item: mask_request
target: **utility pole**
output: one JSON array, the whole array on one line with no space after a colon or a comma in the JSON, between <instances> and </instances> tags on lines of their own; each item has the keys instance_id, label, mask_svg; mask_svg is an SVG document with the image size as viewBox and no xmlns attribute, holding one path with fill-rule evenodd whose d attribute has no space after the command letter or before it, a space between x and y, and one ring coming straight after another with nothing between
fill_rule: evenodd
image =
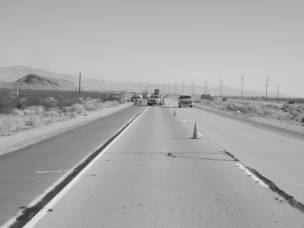
<instances>
[{"instance_id":1,"label":"utility pole","mask_svg":"<svg viewBox=\"0 0 304 228\"><path fill-rule=\"evenodd\" d=\"M244 85L245 79L243 75L241 78L241 97L244 97Z\"/></svg>"},{"instance_id":2,"label":"utility pole","mask_svg":"<svg viewBox=\"0 0 304 228\"><path fill-rule=\"evenodd\" d=\"M79 87L78 90L79 88L78 92L80 96L81 93L81 75L82 77L81 72L79 72Z\"/></svg>"},{"instance_id":3,"label":"utility pole","mask_svg":"<svg viewBox=\"0 0 304 228\"><path fill-rule=\"evenodd\" d=\"M269 76L266 76L266 83L265 88L266 86L265 90L266 88L265 93L265 98L267 103L268 101L268 92L269 80Z\"/></svg>"},{"instance_id":4,"label":"utility pole","mask_svg":"<svg viewBox=\"0 0 304 228\"><path fill-rule=\"evenodd\" d=\"M222 87L223 81L221 77L220 82L220 97L222 97Z\"/></svg>"},{"instance_id":5,"label":"utility pole","mask_svg":"<svg viewBox=\"0 0 304 228\"><path fill-rule=\"evenodd\" d=\"M175 96L177 93L177 87L176 83L174 84Z\"/></svg>"},{"instance_id":6,"label":"utility pole","mask_svg":"<svg viewBox=\"0 0 304 228\"><path fill-rule=\"evenodd\" d=\"M184 91L185 87L184 83L183 81L182 87L183 95L184 93L185 89Z\"/></svg>"},{"instance_id":7,"label":"utility pole","mask_svg":"<svg viewBox=\"0 0 304 228\"><path fill-rule=\"evenodd\" d=\"M205 93L204 91L205 95L207 95L207 90L208 82L209 81L205 80Z\"/></svg>"},{"instance_id":8,"label":"utility pole","mask_svg":"<svg viewBox=\"0 0 304 228\"><path fill-rule=\"evenodd\" d=\"M277 84L277 100L279 100L279 84Z\"/></svg>"},{"instance_id":9,"label":"utility pole","mask_svg":"<svg viewBox=\"0 0 304 228\"><path fill-rule=\"evenodd\" d=\"M193 80L192 87L192 94L194 97L195 93L195 84Z\"/></svg>"}]
</instances>

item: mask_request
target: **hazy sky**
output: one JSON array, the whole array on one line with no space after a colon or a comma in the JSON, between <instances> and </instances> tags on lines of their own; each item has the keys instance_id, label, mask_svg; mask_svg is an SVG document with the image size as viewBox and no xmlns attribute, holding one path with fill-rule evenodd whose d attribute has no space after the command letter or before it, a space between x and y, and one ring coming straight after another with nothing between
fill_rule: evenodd
<instances>
[{"instance_id":1,"label":"hazy sky","mask_svg":"<svg viewBox=\"0 0 304 228\"><path fill-rule=\"evenodd\" d=\"M81 71L86 75L114 81L137 81L159 83L190 83L194 80L202 85L206 79L210 85L219 85L219 78L223 78L223 85L239 88L241 75L246 77L245 89L264 90L266 74L270 76L270 90L275 91L278 82L282 93L304 97L304 1L234 0L211 1L197 0L148 0L110 0L106 1L98 0L69 1L65 0L0 0L0 66L25 65L60 72L74 74Z\"/></svg>"}]
</instances>

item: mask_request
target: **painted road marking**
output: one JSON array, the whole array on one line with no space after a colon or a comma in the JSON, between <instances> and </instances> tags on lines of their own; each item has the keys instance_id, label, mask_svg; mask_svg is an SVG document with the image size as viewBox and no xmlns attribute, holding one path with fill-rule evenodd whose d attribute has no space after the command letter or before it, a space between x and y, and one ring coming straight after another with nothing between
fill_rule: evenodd
<instances>
[{"instance_id":1,"label":"painted road marking","mask_svg":"<svg viewBox=\"0 0 304 228\"><path fill-rule=\"evenodd\" d=\"M205 138L205 135L199 131L198 132L199 137L203 138L204 136Z\"/></svg>"},{"instance_id":2,"label":"painted road marking","mask_svg":"<svg viewBox=\"0 0 304 228\"><path fill-rule=\"evenodd\" d=\"M53 173L64 173L68 171L69 170L44 170L40 171L42 170L38 170L34 173L38 174L42 174Z\"/></svg>"},{"instance_id":3,"label":"painted road marking","mask_svg":"<svg viewBox=\"0 0 304 228\"><path fill-rule=\"evenodd\" d=\"M120 134L102 151L83 169L81 170L79 174L74 177L72 181L63 188L52 200L45 205L43 209L38 212L24 227L25 228L31 228L35 226L46 214L50 209L52 209L59 200L77 183L96 162L108 151L111 146L112 145L124 134L131 125L133 125L138 118L137 118Z\"/></svg>"},{"instance_id":4,"label":"painted road marking","mask_svg":"<svg viewBox=\"0 0 304 228\"><path fill-rule=\"evenodd\" d=\"M23 226L29 228L30 228L35 226L40 220L48 211L52 207L65 195L68 191L87 171L93 164L101 158L111 145L117 141L125 132L141 115L146 109L140 112L133 117L122 127L116 132L113 136L120 132L120 134L109 143L94 159L90 161L90 163L79 172L66 186L51 200L34 216ZM68 177L73 170L85 161L88 158L86 157L81 161L74 167L69 170L62 176L52 185L50 186L27 206L27 208L31 208L38 204L46 195L54 189ZM12 226L16 221L18 217L22 215L23 211L22 210L17 213L17 215L9 220L0 227L3 228L8 228ZM92 153L98 150L112 138L107 139L102 145L98 146ZM90 152L89 156L92 154Z\"/></svg>"},{"instance_id":5,"label":"painted road marking","mask_svg":"<svg viewBox=\"0 0 304 228\"><path fill-rule=\"evenodd\" d=\"M264 182L255 175L244 166L241 163L237 162L236 165L237 166L246 173L246 175L252 178L255 182L259 184L263 187L268 188L268 185L264 183Z\"/></svg>"}]
</instances>

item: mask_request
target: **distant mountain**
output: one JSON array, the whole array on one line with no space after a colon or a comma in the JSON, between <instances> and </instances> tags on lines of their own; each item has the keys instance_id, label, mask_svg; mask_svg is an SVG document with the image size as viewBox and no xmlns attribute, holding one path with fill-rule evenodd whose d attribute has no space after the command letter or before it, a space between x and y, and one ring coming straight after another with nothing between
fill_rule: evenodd
<instances>
[{"instance_id":1,"label":"distant mountain","mask_svg":"<svg viewBox=\"0 0 304 228\"><path fill-rule=\"evenodd\" d=\"M69 81L65 80L57 79L46 78L35 74L29 74L19 79L13 83L15 87L19 88L28 89L41 89L60 90L70 90L75 89L75 88L74 84Z\"/></svg>"},{"instance_id":2,"label":"distant mountain","mask_svg":"<svg viewBox=\"0 0 304 228\"><path fill-rule=\"evenodd\" d=\"M17 80L28 74L33 74L38 75L42 77L59 79L71 81L72 83L76 83L77 79L75 76L66 74L62 74L44 70L20 65L14 65L16 66L6 67L0 67L0 80L3 80L7 82L12 82Z\"/></svg>"},{"instance_id":3,"label":"distant mountain","mask_svg":"<svg viewBox=\"0 0 304 228\"><path fill-rule=\"evenodd\" d=\"M0 67L0 88L16 88L17 85L22 88L45 89L76 90L78 87L78 75L73 75L57 73L45 70L30 67L26 66L17 65L9 67ZM158 88L158 85L145 83L123 82L112 82L99 79L92 79L83 74L82 79L82 90L95 91L118 91L141 92L145 91L152 92L154 88ZM228 87L223 87L222 94L224 96L240 96L240 90ZM264 96L263 92L245 90L245 96ZM215 96L219 95L219 88L209 87L208 89L208 93ZM38 78L32 79L28 77L24 79L23 77L33 74L46 80L51 80L51 82L46 81L38 83L39 82ZM192 94L192 85L185 85L184 93ZM196 94L203 94L203 89L196 89ZM35 83L26 83L26 81L20 82L21 77L23 80L35 81ZM181 93L181 86L179 86L176 93ZM175 89L174 86L171 86L170 90L174 93ZM269 96L274 96L276 95L270 92ZM159 89L164 90L163 85ZM58 82L59 86L54 85ZM167 92L170 89L166 88Z\"/></svg>"},{"instance_id":4,"label":"distant mountain","mask_svg":"<svg viewBox=\"0 0 304 228\"><path fill-rule=\"evenodd\" d=\"M24 88L33 88L34 89L39 87L40 89L49 88L55 88L50 84L47 86L42 85L38 86L37 83L35 86L23 83L22 86L16 81L23 77L27 75L33 74L39 77L44 77L42 78L49 79L60 80L60 85L66 85L59 89L76 90L78 87L78 74L77 76L66 74L57 73L40 69L30 67L26 66L16 65L9 67L0 67L0 80L4 81L6 82L0 83L1 88L8 87L10 88L18 86ZM140 92L147 88L147 84L143 83L129 83L125 82L119 83L112 82L96 79L89 78L83 75L82 80L82 90L99 91L133 91Z\"/></svg>"},{"instance_id":5,"label":"distant mountain","mask_svg":"<svg viewBox=\"0 0 304 228\"><path fill-rule=\"evenodd\" d=\"M0 87L3 88L23 89L44 90L70 90L75 89L75 86L70 82L65 80L55 79L45 78L35 74L29 74L13 82L6 82L2 81L2 84L0 81Z\"/></svg>"},{"instance_id":6,"label":"distant mountain","mask_svg":"<svg viewBox=\"0 0 304 228\"><path fill-rule=\"evenodd\" d=\"M60 80L60 85L64 86L59 89L74 90L78 88L78 76L66 74L57 73L50 71L34 68L26 66L18 65L8 67L0 67L0 80L10 83L10 86L16 86L16 81L27 75L33 74L37 76L42 78L49 79ZM82 77L82 88L86 90L111 90L112 86L108 83L102 80L88 78L86 77ZM5 83L0 83L0 87L6 87ZM23 84L24 86L29 87L28 84ZM44 86L41 86L42 90Z\"/></svg>"}]
</instances>

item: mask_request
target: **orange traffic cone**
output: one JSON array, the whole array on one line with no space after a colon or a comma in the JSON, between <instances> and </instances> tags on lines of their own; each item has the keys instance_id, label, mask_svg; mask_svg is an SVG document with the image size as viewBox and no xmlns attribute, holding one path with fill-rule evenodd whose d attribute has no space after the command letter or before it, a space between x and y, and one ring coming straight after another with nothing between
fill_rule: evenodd
<instances>
[{"instance_id":1,"label":"orange traffic cone","mask_svg":"<svg viewBox=\"0 0 304 228\"><path fill-rule=\"evenodd\" d=\"M195 121L194 128L193 135L192 139L199 139L197 129L197 125Z\"/></svg>"}]
</instances>

